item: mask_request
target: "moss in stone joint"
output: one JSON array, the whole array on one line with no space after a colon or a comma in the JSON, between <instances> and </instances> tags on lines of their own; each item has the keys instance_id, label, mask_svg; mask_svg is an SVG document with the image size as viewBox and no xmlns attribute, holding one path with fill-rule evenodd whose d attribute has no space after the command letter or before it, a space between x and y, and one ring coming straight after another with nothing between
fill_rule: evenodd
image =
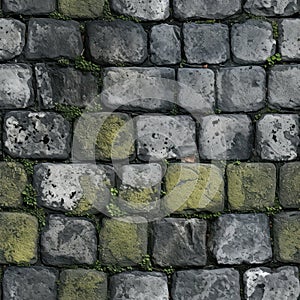
<instances>
[{"instance_id":1,"label":"moss in stone joint","mask_svg":"<svg viewBox=\"0 0 300 300\"><path fill-rule=\"evenodd\" d=\"M55 12L50 13L49 17L54 19L61 20L71 20L71 18L57 11L53 11Z\"/></svg>"},{"instance_id":2,"label":"moss in stone joint","mask_svg":"<svg viewBox=\"0 0 300 300\"><path fill-rule=\"evenodd\" d=\"M82 71L95 73L97 76L101 70L101 68L97 65L91 62L92 61L87 61L84 56L80 55L82 56L78 56L75 60L75 68L78 69Z\"/></svg>"},{"instance_id":3,"label":"moss in stone joint","mask_svg":"<svg viewBox=\"0 0 300 300\"><path fill-rule=\"evenodd\" d=\"M279 37L279 27L277 22L276 21L272 21L273 37L276 41Z\"/></svg>"},{"instance_id":4,"label":"moss in stone joint","mask_svg":"<svg viewBox=\"0 0 300 300\"><path fill-rule=\"evenodd\" d=\"M71 122L76 119L80 117L82 113L82 109L78 107L74 106L59 104L55 104L55 110L63 115L63 117L67 120Z\"/></svg>"},{"instance_id":5,"label":"moss in stone joint","mask_svg":"<svg viewBox=\"0 0 300 300\"><path fill-rule=\"evenodd\" d=\"M61 58L58 60L58 64L62 66L67 67L70 65L70 60L65 58Z\"/></svg>"}]
</instances>

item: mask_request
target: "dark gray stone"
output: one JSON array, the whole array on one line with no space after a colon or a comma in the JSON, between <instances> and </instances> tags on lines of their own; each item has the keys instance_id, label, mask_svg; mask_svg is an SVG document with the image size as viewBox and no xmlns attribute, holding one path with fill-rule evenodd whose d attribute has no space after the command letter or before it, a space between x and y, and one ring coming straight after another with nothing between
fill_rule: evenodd
<instances>
[{"instance_id":1,"label":"dark gray stone","mask_svg":"<svg viewBox=\"0 0 300 300\"><path fill-rule=\"evenodd\" d=\"M244 64L257 63L257 64L266 62L267 58L275 54L276 48L276 42L273 36L273 32L271 22L259 20L251 19L245 22L240 24L236 24L232 26L231 37L231 47L234 61L238 63Z\"/></svg>"},{"instance_id":2,"label":"dark gray stone","mask_svg":"<svg viewBox=\"0 0 300 300\"><path fill-rule=\"evenodd\" d=\"M268 91L268 98L269 102L273 107L280 108L296 109L300 109L300 96L299 92L300 80L300 65L281 65L279 66L275 66L271 69L269 74Z\"/></svg>"},{"instance_id":3,"label":"dark gray stone","mask_svg":"<svg viewBox=\"0 0 300 300\"><path fill-rule=\"evenodd\" d=\"M256 268L250 269L244 273L245 294L246 300L269 299L280 299L297 300L300 294L299 272L297 267L286 266L273 270L264 267L260 268Z\"/></svg>"},{"instance_id":4,"label":"dark gray stone","mask_svg":"<svg viewBox=\"0 0 300 300\"><path fill-rule=\"evenodd\" d=\"M292 160L297 158L297 149L300 141L299 136L300 129L299 128L299 121L297 115L289 114L267 114L262 117L257 123L256 138L256 145L257 151L261 158L265 160L279 161Z\"/></svg>"},{"instance_id":5,"label":"dark gray stone","mask_svg":"<svg viewBox=\"0 0 300 300\"><path fill-rule=\"evenodd\" d=\"M184 44L184 48L186 57L188 63L193 64L201 64L205 63L212 64L218 64L224 62L228 60L230 56L229 37L229 30L227 25L221 24L205 24L187 23L183 25Z\"/></svg>"},{"instance_id":6,"label":"dark gray stone","mask_svg":"<svg viewBox=\"0 0 300 300\"><path fill-rule=\"evenodd\" d=\"M200 118L200 132L199 139L200 157L207 159L219 159L238 160L236 159L244 160L250 157L252 150L252 134L253 132L251 120L247 115L213 115Z\"/></svg>"},{"instance_id":7,"label":"dark gray stone","mask_svg":"<svg viewBox=\"0 0 300 300\"><path fill-rule=\"evenodd\" d=\"M37 89L38 98L44 108L51 108L55 107L55 104L71 105L81 107L83 107L93 102L98 93L98 79L90 73L84 72L84 73L73 68L60 68L54 67L44 64L37 64L35 68L36 77L38 90Z\"/></svg>"},{"instance_id":8,"label":"dark gray stone","mask_svg":"<svg viewBox=\"0 0 300 300\"><path fill-rule=\"evenodd\" d=\"M205 266L207 258L206 253L206 227L207 229L206 221L198 219L167 218L166 218L153 224L153 249L152 253L154 262L155 264L163 267L170 266L178 267L199 266Z\"/></svg>"},{"instance_id":9,"label":"dark gray stone","mask_svg":"<svg viewBox=\"0 0 300 300\"><path fill-rule=\"evenodd\" d=\"M266 72L262 67L254 66L246 67L237 67L221 68L217 74L217 95L218 107L221 111L228 112L239 112L256 111L261 109L265 106L266 94Z\"/></svg>"},{"instance_id":10,"label":"dark gray stone","mask_svg":"<svg viewBox=\"0 0 300 300\"><path fill-rule=\"evenodd\" d=\"M211 236L209 242L209 248L219 264L256 264L268 262L272 257L272 250L270 238L270 233L269 220L267 216L263 214L227 214L220 217L213 224Z\"/></svg>"},{"instance_id":11,"label":"dark gray stone","mask_svg":"<svg viewBox=\"0 0 300 300\"><path fill-rule=\"evenodd\" d=\"M29 20L28 38L25 53L27 59L37 59L48 58L53 59L63 57L74 59L82 53L83 45L79 28L79 23L74 21L66 21L50 19L45 19L37 18Z\"/></svg>"},{"instance_id":12,"label":"dark gray stone","mask_svg":"<svg viewBox=\"0 0 300 300\"><path fill-rule=\"evenodd\" d=\"M71 217L66 217L62 215L50 215L47 226L41 236L41 254L43 263L56 266L79 264L86 264L90 265L96 262L97 256L97 237L95 228L91 222L83 219Z\"/></svg>"},{"instance_id":13,"label":"dark gray stone","mask_svg":"<svg viewBox=\"0 0 300 300\"><path fill-rule=\"evenodd\" d=\"M91 56L94 61L98 63L106 63L113 64L124 63L141 64L147 57L147 35L142 26L139 24L129 21L116 20L112 22L100 21L95 21L88 23L87 27L88 41L88 45Z\"/></svg>"},{"instance_id":14,"label":"dark gray stone","mask_svg":"<svg viewBox=\"0 0 300 300\"><path fill-rule=\"evenodd\" d=\"M138 145L137 154L139 158L144 161L153 160L157 160L175 158L182 158L197 154L197 148L195 140L195 123L191 117L182 115L173 117L169 116L150 115L136 116L137 139Z\"/></svg>"},{"instance_id":15,"label":"dark gray stone","mask_svg":"<svg viewBox=\"0 0 300 300\"><path fill-rule=\"evenodd\" d=\"M3 11L5 12L19 14L30 15L34 15L47 14L52 12L55 11L56 7L56 1L54 0L25 0L27 1L21 0L3 0L2 7Z\"/></svg>"},{"instance_id":16,"label":"dark gray stone","mask_svg":"<svg viewBox=\"0 0 300 300\"><path fill-rule=\"evenodd\" d=\"M141 272L136 271L132 272L123 273L112 276L110 280L111 300L127 299L142 300L148 299L155 300L168 300L169 296L167 280L167 276L162 273L154 272Z\"/></svg>"},{"instance_id":17,"label":"dark gray stone","mask_svg":"<svg viewBox=\"0 0 300 300\"><path fill-rule=\"evenodd\" d=\"M174 13L176 18L182 19L195 18L218 19L223 19L237 13L241 10L241 0L217 0L213 1L209 0L174 0L173 7L174 5Z\"/></svg>"},{"instance_id":18,"label":"dark gray stone","mask_svg":"<svg viewBox=\"0 0 300 300\"><path fill-rule=\"evenodd\" d=\"M70 124L59 114L48 112L43 112L13 111L5 114L4 125L4 145L7 153L13 157L33 158L51 158L64 159L68 157L70 145Z\"/></svg>"},{"instance_id":19,"label":"dark gray stone","mask_svg":"<svg viewBox=\"0 0 300 300\"><path fill-rule=\"evenodd\" d=\"M32 85L32 70L29 65L21 64L2 64L0 67L0 105L0 109L25 108L30 106L33 104L34 96Z\"/></svg>"},{"instance_id":20,"label":"dark gray stone","mask_svg":"<svg viewBox=\"0 0 300 300\"><path fill-rule=\"evenodd\" d=\"M3 299L8 300L39 300L43 299L52 300L57 300L57 287L58 271L52 268L40 267L23 268L21 267L10 267L4 272L3 281Z\"/></svg>"},{"instance_id":21,"label":"dark gray stone","mask_svg":"<svg viewBox=\"0 0 300 300\"><path fill-rule=\"evenodd\" d=\"M177 271L173 277L173 282L171 294L173 300L185 300L189 299L206 300L214 300L218 299L231 300L241 300L240 295L239 272L233 269L226 268L228 269L204 270L197 270Z\"/></svg>"}]
</instances>

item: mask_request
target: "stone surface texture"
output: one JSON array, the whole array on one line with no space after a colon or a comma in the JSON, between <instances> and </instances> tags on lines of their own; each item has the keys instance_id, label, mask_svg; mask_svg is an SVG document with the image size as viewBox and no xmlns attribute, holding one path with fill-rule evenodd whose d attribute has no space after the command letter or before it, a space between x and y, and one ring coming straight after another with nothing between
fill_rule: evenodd
<instances>
[{"instance_id":1,"label":"stone surface texture","mask_svg":"<svg viewBox=\"0 0 300 300\"><path fill-rule=\"evenodd\" d=\"M35 15L48 14L56 10L56 1L54 0L42 0L44 1L36 0L3 0L2 4L2 8L5 12L18 14L31 15Z\"/></svg>"}]
</instances>

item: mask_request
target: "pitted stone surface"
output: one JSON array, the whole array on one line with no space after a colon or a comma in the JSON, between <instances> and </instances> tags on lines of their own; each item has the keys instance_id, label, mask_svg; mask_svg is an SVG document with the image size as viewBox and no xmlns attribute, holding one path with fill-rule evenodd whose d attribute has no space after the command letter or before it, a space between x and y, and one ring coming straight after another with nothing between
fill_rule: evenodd
<instances>
[{"instance_id":1,"label":"pitted stone surface","mask_svg":"<svg viewBox=\"0 0 300 300\"><path fill-rule=\"evenodd\" d=\"M247 300L265 299L282 299L297 300L299 296L300 292L299 276L299 272L297 267L286 266L272 270L266 267L250 269L245 272L244 276L245 292L245 296Z\"/></svg>"},{"instance_id":2,"label":"pitted stone surface","mask_svg":"<svg viewBox=\"0 0 300 300\"><path fill-rule=\"evenodd\" d=\"M4 272L3 283L3 299L10 300L39 300L43 299L52 300L57 300L57 289L58 271L54 269L50 268L42 267L35 267L29 268L25 267L10 267Z\"/></svg>"},{"instance_id":3,"label":"pitted stone surface","mask_svg":"<svg viewBox=\"0 0 300 300\"><path fill-rule=\"evenodd\" d=\"M261 109L265 106L266 94L266 72L262 67L254 66L237 67L221 68L217 74L216 84L217 82L217 95L218 107L221 111L228 112L239 112L256 111Z\"/></svg>"},{"instance_id":4,"label":"pitted stone surface","mask_svg":"<svg viewBox=\"0 0 300 300\"><path fill-rule=\"evenodd\" d=\"M241 10L241 0L218 0L214 1L206 0L174 0L173 4L174 8L175 17L181 19L195 18L218 19L223 19L237 13Z\"/></svg>"},{"instance_id":5,"label":"pitted stone surface","mask_svg":"<svg viewBox=\"0 0 300 300\"><path fill-rule=\"evenodd\" d=\"M86 220L72 217L66 217L62 215L50 215L46 229L43 232L41 236L41 253L42 259L45 264L57 266L79 264L91 264L95 263L97 256L97 237L95 228L91 222Z\"/></svg>"},{"instance_id":6,"label":"pitted stone surface","mask_svg":"<svg viewBox=\"0 0 300 300\"><path fill-rule=\"evenodd\" d=\"M127 63L138 64L143 63L147 56L147 35L142 26L139 24L129 21L116 20L112 22L100 21L96 21L88 23L87 28L88 40L88 44L91 56L94 61L98 63L110 63L108 64Z\"/></svg>"},{"instance_id":7,"label":"pitted stone surface","mask_svg":"<svg viewBox=\"0 0 300 300\"><path fill-rule=\"evenodd\" d=\"M193 299L210 300L217 299L236 300L240 300L240 295L239 272L233 269L226 268L228 269L204 270L194 270L180 271L176 272L173 278L173 282L171 295L173 300Z\"/></svg>"},{"instance_id":8,"label":"pitted stone surface","mask_svg":"<svg viewBox=\"0 0 300 300\"><path fill-rule=\"evenodd\" d=\"M169 0L154 0L150 1L144 0L132 0L129 2L126 0L112 0L111 5L112 9L118 13L121 14L137 18L141 20L148 21L158 21L166 19L169 17L169 7L170 5Z\"/></svg>"},{"instance_id":9,"label":"pitted stone surface","mask_svg":"<svg viewBox=\"0 0 300 300\"><path fill-rule=\"evenodd\" d=\"M288 161L297 158L297 148L299 144L299 121L297 115L287 114L283 115L277 114L269 114L264 116L258 121L257 126L256 135L257 133L256 143L257 143L256 147L259 154L261 158L265 160L282 161L286 160Z\"/></svg>"},{"instance_id":10,"label":"pitted stone surface","mask_svg":"<svg viewBox=\"0 0 300 300\"><path fill-rule=\"evenodd\" d=\"M252 128L251 119L246 115L213 115L200 118L200 126L201 126L199 139L200 157L207 159L230 159L228 160L239 159L243 160L250 158L252 147Z\"/></svg>"},{"instance_id":11,"label":"pitted stone surface","mask_svg":"<svg viewBox=\"0 0 300 300\"><path fill-rule=\"evenodd\" d=\"M264 16L289 16L294 14L298 12L299 10L299 5L297 0L279 0L281 1L273 0L266 1L264 0L247 0L245 4L244 9L248 12L255 15Z\"/></svg>"},{"instance_id":12,"label":"pitted stone surface","mask_svg":"<svg viewBox=\"0 0 300 300\"><path fill-rule=\"evenodd\" d=\"M229 37L229 30L227 25L221 24L206 24L186 23L183 25L184 49L188 64L201 64L205 63L212 64L218 64L224 62L228 60L230 56Z\"/></svg>"},{"instance_id":13,"label":"pitted stone surface","mask_svg":"<svg viewBox=\"0 0 300 300\"><path fill-rule=\"evenodd\" d=\"M64 21L60 20L36 18L29 21L28 38L25 53L27 59L39 59L46 58L53 59L63 57L74 59L82 53L83 45L79 28L79 23L74 21Z\"/></svg>"},{"instance_id":14,"label":"pitted stone surface","mask_svg":"<svg viewBox=\"0 0 300 300\"><path fill-rule=\"evenodd\" d=\"M162 273L154 272L143 272L135 271L115 275L111 277L110 284L111 296L111 300L127 299L142 300L148 299L155 300L168 300L169 296L167 280L167 276Z\"/></svg>"},{"instance_id":15,"label":"pitted stone surface","mask_svg":"<svg viewBox=\"0 0 300 300\"><path fill-rule=\"evenodd\" d=\"M60 68L54 67L44 64L36 64L35 69L38 90L37 91L38 98L44 108L54 108L56 104L71 105L81 107L83 107L92 102L96 97L98 93L98 85L97 78L90 73L82 72L72 68Z\"/></svg>"},{"instance_id":16,"label":"pitted stone surface","mask_svg":"<svg viewBox=\"0 0 300 300\"><path fill-rule=\"evenodd\" d=\"M245 22L240 24L236 24L232 26L231 37L231 44L233 56L234 61L238 63L244 64L248 64L252 63L256 64L263 63L267 60L267 58L275 54L276 49L276 42L273 36L272 24L266 21L256 20L250 19Z\"/></svg>"},{"instance_id":17,"label":"pitted stone surface","mask_svg":"<svg viewBox=\"0 0 300 300\"><path fill-rule=\"evenodd\" d=\"M0 67L0 99L1 97L0 106L1 109L25 108L32 105L33 101L34 95L32 87L32 70L30 66L25 64L2 64Z\"/></svg>"},{"instance_id":18,"label":"pitted stone surface","mask_svg":"<svg viewBox=\"0 0 300 300\"><path fill-rule=\"evenodd\" d=\"M296 109L300 109L300 97L299 93L300 81L300 65L290 65L288 66L284 65L279 66L274 66L269 73L268 96L269 103L273 106L279 108Z\"/></svg>"},{"instance_id":19,"label":"pitted stone surface","mask_svg":"<svg viewBox=\"0 0 300 300\"><path fill-rule=\"evenodd\" d=\"M21 0L3 0L2 5L2 9L6 12L20 14L28 15L32 15L47 14L52 12L55 11L56 7L56 1L54 0L25 0L27 1Z\"/></svg>"},{"instance_id":20,"label":"pitted stone surface","mask_svg":"<svg viewBox=\"0 0 300 300\"><path fill-rule=\"evenodd\" d=\"M272 257L272 251L270 237L269 218L263 214L228 214L220 217L214 222L211 237L209 243L209 248L219 264L257 264L269 261Z\"/></svg>"},{"instance_id":21,"label":"pitted stone surface","mask_svg":"<svg viewBox=\"0 0 300 300\"><path fill-rule=\"evenodd\" d=\"M181 49L180 32L180 28L177 26L165 24L160 24L162 25L157 25L152 27L150 37L150 48L151 60L153 64L160 65L178 64L181 60Z\"/></svg>"},{"instance_id":22,"label":"pitted stone surface","mask_svg":"<svg viewBox=\"0 0 300 300\"><path fill-rule=\"evenodd\" d=\"M13 157L34 158L58 158L60 159L67 158L69 150L70 134L70 124L61 115L50 112L38 112L14 111L6 114L4 122L4 145L7 152Z\"/></svg>"},{"instance_id":23,"label":"pitted stone surface","mask_svg":"<svg viewBox=\"0 0 300 300\"><path fill-rule=\"evenodd\" d=\"M178 267L195 266L202 266L206 264L206 227L207 229L206 221L197 219L166 218L153 224L153 249L152 253L154 262L155 264L163 267L170 266Z\"/></svg>"},{"instance_id":24,"label":"pitted stone surface","mask_svg":"<svg viewBox=\"0 0 300 300\"><path fill-rule=\"evenodd\" d=\"M197 112L203 114L212 113L215 105L215 75L213 71L209 69L179 68L178 71L179 93L178 98L178 102L179 106L185 109L190 112Z\"/></svg>"},{"instance_id":25,"label":"pitted stone surface","mask_svg":"<svg viewBox=\"0 0 300 300\"><path fill-rule=\"evenodd\" d=\"M195 124L192 118L188 116L173 116L175 117L165 116L144 115L136 117L137 139L138 145L137 154L139 158L144 161L153 160L157 160L175 158L182 158L196 154L197 150L195 139Z\"/></svg>"},{"instance_id":26,"label":"pitted stone surface","mask_svg":"<svg viewBox=\"0 0 300 300\"><path fill-rule=\"evenodd\" d=\"M175 100L175 87L173 82L175 79L175 73L174 69L168 68L155 68L157 67L145 68L141 67L121 68L113 67L104 69L103 89L101 96L101 103L105 106L111 109L123 109L133 111L155 111L160 112L171 111ZM156 89L152 89L154 85Z\"/></svg>"},{"instance_id":27,"label":"pitted stone surface","mask_svg":"<svg viewBox=\"0 0 300 300\"><path fill-rule=\"evenodd\" d=\"M34 184L37 191L38 201L40 205L54 210L63 211L72 211L76 213L94 213L101 212L108 203L110 198L110 188L114 182L114 173L111 167L91 164L58 164L45 163L36 165L34 175Z\"/></svg>"}]
</instances>

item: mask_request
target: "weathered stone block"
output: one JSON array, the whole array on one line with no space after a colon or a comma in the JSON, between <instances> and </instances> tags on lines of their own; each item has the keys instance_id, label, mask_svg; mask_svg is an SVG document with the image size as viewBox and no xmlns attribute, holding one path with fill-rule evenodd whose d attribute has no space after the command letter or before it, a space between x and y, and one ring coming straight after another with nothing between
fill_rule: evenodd
<instances>
[{"instance_id":1,"label":"weathered stone block","mask_svg":"<svg viewBox=\"0 0 300 300\"><path fill-rule=\"evenodd\" d=\"M61 115L50 112L38 112L15 111L6 113L4 123L4 144L7 152L13 157L34 158L51 158L64 159L68 157L70 137L70 124Z\"/></svg>"},{"instance_id":2,"label":"weathered stone block","mask_svg":"<svg viewBox=\"0 0 300 300\"><path fill-rule=\"evenodd\" d=\"M181 68L179 68L178 71L179 92L178 99L178 103L180 107L188 111L188 112L192 112L204 114L213 113L214 108L215 104L215 75L213 70L207 69Z\"/></svg>"},{"instance_id":3,"label":"weathered stone block","mask_svg":"<svg viewBox=\"0 0 300 300\"><path fill-rule=\"evenodd\" d=\"M229 30L227 25L221 24L205 24L187 23L183 25L184 45L184 49L188 64L201 64L205 63L212 64L218 64L224 62L228 60L230 56L229 37Z\"/></svg>"},{"instance_id":4,"label":"weathered stone block","mask_svg":"<svg viewBox=\"0 0 300 300\"><path fill-rule=\"evenodd\" d=\"M176 272L173 278L173 282L171 294L173 300L192 299L199 299L203 300L216 299L240 300L240 293L239 274L237 270L227 268L226 269L204 270L194 270L180 271Z\"/></svg>"},{"instance_id":5,"label":"weathered stone block","mask_svg":"<svg viewBox=\"0 0 300 300\"><path fill-rule=\"evenodd\" d=\"M261 109L265 106L266 94L266 72L262 67L254 66L234 67L222 68L218 71L216 80L217 88L217 95L218 107L221 111L228 112L239 112L256 111Z\"/></svg>"},{"instance_id":6,"label":"weathered stone block","mask_svg":"<svg viewBox=\"0 0 300 300\"><path fill-rule=\"evenodd\" d=\"M126 0L112 0L111 5L112 9L118 13L121 14L137 18L141 20L148 21L158 21L167 19L169 16L169 0L153 0L150 2L146 0L131 0L129 4Z\"/></svg>"},{"instance_id":7,"label":"weathered stone block","mask_svg":"<svg viewBox=\"0 0 300 300\"><path fill-rule=\"evenodd\" d=\"M3 299L10 300L39 300L43 299L52 300L57 300L57 287L58 271L52 268L40 267L23 268L21 267L10 267L4 272L3 283Z\"/></svg>"},{"instance_id":8,"label":"weathered stone block","mask_svg":"<svg viewBox=\"0 0 300 300\"><path fill-rule=\"evenodd\" d=\"M300 212L286 212L278 214L274 218L274 245L275 257L278 261L286 263L300 263Z\"/></svg>"},{"instance_id":9,"label":"weathered stone block","mask_svg":"<svg viewBox=\"0 0 300 300\"><path fill-rule=\"evenodd\" d=\"M256 64L263 63L267 60L267 58L275 54L276 48L276 42L273 36L273 32L271 23L265 21L250 19L245 22L240 24L236 24L232 26L231 37L231 47L234 61L238 63L244 64L248 64L252 63Z\"/></svg>"},{"instance_id":10,"label":"weathered stone block","mask_svg":"<svg viewBox=\"0 0 300 300\"><path fill-rule=\"evenodd\" d=\"M169 296L167 280L167 276L162 273L154 272L144 272L134 271L134 272L118 274L111 277L110 283L111 297L112 300L125 299L125 298L137 300L143 300L147 299L156 300L168 300Z\"/></svg>"},{"instance_id":11,"label":"weathered stone block","mask_svg":"<svg viewBox=\"0 0 300 300\"><path fill-rule=\"evenodd\" d=\"M207 228L206 221L198 219L165 218L163 220L155 222L153 226L153 248L152 252L153 258L155 264L163 267L170 266L178 267L197 266L202 266L206 264L207 257L206 254L206 230Z\"/></svg>"},{"instance_id":12,"label":"weathered stone block","mask_svg":"<svg viewBox=\"0 0 300 300\"><path fill-rule=\"evenodd\" d=\"M4 12L11 13L29 15L33 15L48 14L52 12L56 9L56 1L54 0L42 0L44 1L36 0L3 0L2 4L2 8Z\"/></svg>"},{"instance_id":13,"label":"weathered stone block","mask_svg":"<svg viewBox=\"0 0 300 300\"><path fill-rule=\"evenodd\" d=\"M107 274L93 270L79 269L73 270L65 270L61 272L60 277L60 283L59 287L58 294L60 300L80 300L84 299L91 300L107 299Z\"/></svg>"},{"instance_id":14,"label":"weathered stone block","mask_svg":"<svg viewBox=\"0 0 300 300\"><path fill-rule=\"evenodd\" d=\"M270 237L270 233L269 220L267 216L263 214L228 214L220 217L214 222L211 236L209 242L209 248L219 264L257 264L269 261L272 257L272 251Z\"/></svg>"},{"instance_id":15,"label":"weathered stone block","mask_svg":"<svg viewBox=\"0 0 300 300\"><path fill-rule=\"evenodd\" d=\"M200 118L200 126L201 126L199 139L200 157L207 159L213 159L244 160L250 157L252 150L252 126L251 119L245 115L213 115Z\"/></svg>"},{"instance_id":16,"label":"weathered stone block","mask_svg":"<svg viewBox=\"0 0 300 300\"><path fill-rule=\"evenodd\" d=\"M221 211L224 207L224 181L221 169L211 164L177 163L169 165L166 174L165 179L166 195L163 201L166 210L170 213L175 211L179 212L186 211L205 211L216 212Z\"/></svg>"},{"instance_id":17,"label":"weathered stone block","mask_svg":"<svg viewBox=\"0 0 300 300\"><path fill-rule=\"evenodd\" d=\"M46 58L53 59L63 57L74 59L82 53L83 45L79 28L79 23L74 21L66 21L50 19L45 19L37 18L29 20L28 38L25 53L27 59L39 59Z\"/></svg>"},{"instance_id":18,"label":"weathered stone block","mask_svg":"<svg viewBox=\"0 0 300 300\"><path fill-rule=\"evenodd\" d=\"M260 268L256 268L250 269L244 273L245 295L246 299L250 300L263 299L282 299L297 300L300 293L299 274L298 268L294 267L286 266L273 270L264 267Z\"/></svg>"},{"instance_id":19,"label":"weathered stone block","mask_svg":"<svg viewBox=\"0 0 300 300\"><path fill-rule=\"evenodd\" d=\"M85 264L91 265L97 260L97 241L96 230L92 223L86 220L72 217L66 217L62 215L50 215L47 226L41 236L41 254L43 263L50 265L60 266L62 265Z\"/></svg>"},{"instance_id":20,"label":"weathered stone block","mask_svg":"<svg viewBox=\"0 0 300 300\"><path fill-rule=\"evenodd\" d=\"M0 67L0 83L1 81L0 90L0 99L1 97L0 107L1 109L24 108L31 106L33 104L34 96L32 85L32 70L30 66L25 64L2 64Z\"/></svg>"},{"instance_id":21,"label":"weathered stone block","mask_svg":"<svg viewBox=\"0 0 300 300\"><path fill-rule=\"evenodd\" d=\"M137 131L137 139L138 145L137 154L139 158L144 161L153 160L157 160L175 158L182 158L197 154L197 149L195 139L195 123L191 117L182 115L173 117L169 116L149 115L143 115L135 118Z\"/></svg>"},{"instance_id":22,"label":"weathered stone block","mask_svg":"<svg viewBox=\"0 0 300 300\"><path fill-rule=\"evenodd\" d=\"M227 166L228 195L228 199L231 209L245 211L245 210L262 209L273 206L275 203L276 179L276 169L273 164L265 163L242 163L239 165L232 164Z\"/></svg>"},{"instance_id":23,"label":"weathered stone block","mask_svg":"<svg viewBox=\"0 0 300 300\"><path fill-rule=\"evenodd\" d=\"M147 58L147 35L142 26L138 24L128 21L117 20L112 22L100 21L96 21L88 23L87 27L88 41L88 45L92 59L98 63L107 63L112 64L125 63L140 64Z\"/></svg>"},{"instance_id":24,"label":"weathered stone block","mask_svg":"<svg viewBox=\"0 0 300 300\"><path fill-rule=\"evenodd\" d=\"M38 232L38 222L36 218L30 215L22 213L16 213L2 212L0 215L0 226L1 230L0 237L0 264L11 264L27 263L31 264L37 262L37 254Z\"/></svg>"},{"instance_id":25,"label":"weathered stone block","mask_svg":"<svg viewBox=\"0 0 300 300\"><path fill-rule=\"evenodd\" d=\"M300 65L282 65L280 66L274 66L271 70L269 74L268 91L268 99L270 104L274 107L280 108L295 109L300 109L300 97L299 93L300 77Z\"/></svg>"},{"instance_id":26,"label":"weathered stone block","mask_svg":"<svg viewBox=\"0 0 300 300\"><path fill-rule=\"evenodd\" d=\"M44 64L37 64L35 69L37 84L37 96L43 108L53 108L57 104L70 105L80 107L84 107L93 102L98 93L98 79L90 73L84 72L84 73L73 68L60 68L54 67Z\"/></svg>"},{"instance_id":27,"label":"weathered stone block","mask_svg":"<svg viewBox=\"0 0 300 300\"><path fill-rule=\"evenodd\" d=\"M290 114L269 114L264 116L257 122L256 139L256 147L259 154L262 159L269 160L277 161L292 160L297 157L297 149L300 140L298 136L300 131L299 126L298 116Z\"/></svg>"},{"instance_id":28,"label":"weathered stone block","mask_svg":"<svg viewBox=\"0 0 300 300\"><path fill-rule=\"evenodd\" d=\"M131 266L137 265L143 260L143 256L147 254L147 246L148 242L147 231L147 224L141 222L146 222L146 220L142 218L135 219L125 218L114 218L112 219L104 219L100 232L100 260L103 264L108 265Z\"/></svg>"}]
</instances>

